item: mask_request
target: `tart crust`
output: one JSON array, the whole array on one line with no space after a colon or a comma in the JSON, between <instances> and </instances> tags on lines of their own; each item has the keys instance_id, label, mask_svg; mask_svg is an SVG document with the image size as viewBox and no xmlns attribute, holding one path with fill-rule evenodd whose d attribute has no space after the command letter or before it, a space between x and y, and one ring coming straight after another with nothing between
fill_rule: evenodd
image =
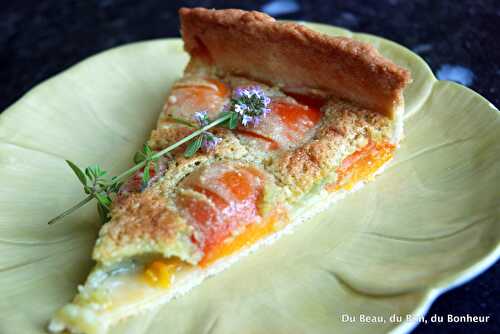
<instances>
[{"instance_id":1,"label":"tart crust","mask_svg":"<svg viewBox=\"0 0 500 334\"><path fill-rule=\"evenodd\" d=\"M235 9L213 10L202 8L181 8L179 12L181 20L181 29L185 50L194 58L213 63L219 70L226 73L247 76L257 80L280 86L286 91L298 88L308 88L351 101L361 106L393 118L402 100L402 90L412 80L409 71L398 66L381 56L373 46L350 38L329 36L314 31L299 24L278 22L268 15L256 11L249 12Z\"/></svg>"}]
</instances>

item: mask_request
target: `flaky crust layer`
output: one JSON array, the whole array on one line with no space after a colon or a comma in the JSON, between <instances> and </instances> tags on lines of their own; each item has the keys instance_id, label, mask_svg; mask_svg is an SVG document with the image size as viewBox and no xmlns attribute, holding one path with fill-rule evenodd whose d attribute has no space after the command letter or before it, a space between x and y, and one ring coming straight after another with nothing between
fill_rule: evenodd
<instances>
[{"instance_id":1,"label":"flaky crust layer","mask_svg":"<svg viewBox=\"0 0 500 334\"><path fill-rule=\"evenodd\" d=\"M180 13L182 34L186 51L194 58L200 58L215 65L220 70L226 73L241 75L280 86L287 90L302 89L306 88L319 90L325 93L354 102L366 108L383 114L393 118L398 106L402 103L402 91L411 80L409 71L398 66L380 55L375 48L365 43L342 37L333 37L318 33L299 24L278 22L268 15L256 11L249 12L235 9L219 10L212 10L201 8L181 8Z\"/></svg>"}]
</instances>

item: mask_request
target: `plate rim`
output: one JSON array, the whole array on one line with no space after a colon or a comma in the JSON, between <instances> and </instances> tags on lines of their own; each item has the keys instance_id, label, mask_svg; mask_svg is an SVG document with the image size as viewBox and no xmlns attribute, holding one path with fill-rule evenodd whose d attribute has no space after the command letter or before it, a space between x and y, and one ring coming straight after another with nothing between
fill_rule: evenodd
<instances>
[{"instance_id":1,"label":"plate rim","mask_svg":"<svg viewBox=\"0 0 500 334\"><path fill-rule=\"evenodd\" d=\"M425 316L436 299L446 292L464 284L472 280L483 273L500 259L500 241L497 241L496 246L491 249L487 254L457 273L453 273L437 281L433 284L419 289L422 293L422 300L415 307L412 313L415 319ZM371 34L354 32L341 27L327 24L305 21L294 21L313 28L318 27L328 29L334 28L338 31L341 31L353 38L362 40L371 39L379 40L412 55L412 57L416 57L426 68L431 75L432 83L429 90L426 95L412 113L405 115L405 121L415 115L428 100L436 86L441 83L454 86L458 89L463 90L465 94L472 95L489 105L490 110L500 116L500 110L487 99L468 87L450 81L437 79L429 66L422 57L400 44L385 38ZM126 48L164 43L172 43L172 46L182 46L182 39L178 37L173 37L169 38L158 38L138 41L117 46L101 51L83 59L63 70L36 84L19 98L0 113L0 121L17 110L16 106L31 95L36 94L39 89L49 81L56 80L67 73L76 69L82 66L86 66L94 59L105 54L119 52ZM415 329L419 323L416 319L412 321L403 322L396 325L389 331L392 333L408 333ZM179 48L179 52L184 52L182 48Z\"/></svg>"}]
</instances>

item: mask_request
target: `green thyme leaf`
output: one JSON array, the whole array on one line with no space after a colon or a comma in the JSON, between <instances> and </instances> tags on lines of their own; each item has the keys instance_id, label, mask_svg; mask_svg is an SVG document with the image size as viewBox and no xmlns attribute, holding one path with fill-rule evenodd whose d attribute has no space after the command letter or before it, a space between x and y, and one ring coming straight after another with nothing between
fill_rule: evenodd
<instances>
[{"instance_id":1,"label":"green thyme leaf","mask_svg":"<svg viewBox=\"0 0 500 334\"><path fill-rule=\"evenodd\" d=\"M142 187L145 188L146 188L150 179L150 171L151 161L148 161L145 166L144 169L142 179Z\"/></svg>"},{"instance_id":2,"label":"green thyme leaf","mask_svg":"<svg viewBox=\"0 0 500 334\"><path fill-rule=\"evenodd\" d=\"M95 172L92 166L90 166L85 169L85 173L90 180L95 180L96 177Z\"/></svg>"},{"instance_id":3,"label":"green thyme leaf","mask_svg":"<svg viewBox=\"0 0 500 334\"><path fill-rule=\"evenodd\" d=\"M140 163L146 160L153 160L152 157L156 152L152 150L150 146L146 144L144 144L142 150L135 153L134 157L133 159L136 164ZM155 160L157 159L156 157Z\"/></svg>"},{"instance_id":4,"label":"green thyme leaf","mask_svg":"<svg viewBox=\"0 0 500 334\"><path fill-rule=\"evenodd\" d=\"M142 152L136 152L133 158L134 163L137 164L138 164L145 160L146 158Z\"/></svg>"},{"instance_id":5,"label":"green thyme leaf","mask_svg":"<svg viewBox=\"0 0 500 334\"><path fill-rule=\"evenodd\" d=\"M109 208L112 202L111 198L108 195L97 193L94 194L95 197L98 201L103 207Z\"/></svg>"},{"instance_id":6,"label":"green thyme leaf","mask_svg":"<svg viewBox=\"0 0 500 334\"><path fill-rule=\"evenodd\" d=\"M225 128L229 128L229 119L227 119L227 120L220 124L220 126ZM220 113L220 117L227 117L227 116L232 114L232 112L224 111Z\"/></svg>"},{"instance_id":7,"label":"green thyme leaf","mask_svg":"<svg viewBox=\"0 0 500 334\"><path fill-rule=\"evenodd\" d=\"M97 180L100 178L101 178L107 174L107 172L101 169L102 168L98 165L91 165L85 169L85 174L92 180Z\"/></svg>"},{"instance_id":8,"label":"green thyme leaf","mask_svg":"<svg viewBox=\"0 0 500 334\"><path fill-rule=\"evenodd\" d=\"M233 112L229 120L229 129L235 129L238 125L239 115L235 112Z\"/></svg>"},{"instance_id":9,"label":"green thyme leaf","mask_svg":"<svg viewBox=\"0 0 500 334\"><path fill-rule=\"evenodd\" d=\"M106 175L107 173L104 169L103 171L99 165L96 165L95 167L95 171L97 178L100 178Z\"/></svg>"},{"instance_id":10,"label":"green thyme leaf","mask_svg":"<svg viewBox=\"0 0 500 334\"><path fill-rule=\"evenodd\" d=\"M123 184L123 182L116 182L112 184L109 187L109 191L113 193L118 193L118 192Z\"/></svg>"},{"instance_id":11,"label":"green thyme leaf","mask_svg":"<svg viewBox=\"0 0 500 334\"><path fill-rule=\"evenodd\" d=\"M87 184L87 179L84 173L77 165L72 162L68 160L65 160L66 162L76 175L77 177L84 186L88 185Z\"/></svg>"},{"instance_id":12,"label":"green thyme leaf","mask_svg":"<svg viewBox=\"0 0 500 334\"><path fill-rule=\"evenodd\" d=\"M97 210L99 214L101 221L102 224L104 224L110 220L109 213L109 209L101 204L99 201L97 204Z\"/></svg>"},{"instance_id":13,"label":"green thyme leaf","mask_svg":"<svg viewBox=\"0 0 500 334\"><path fill-rule=\"evenodd\" d=\"M153 153L153 152L149 145L145 144L144 143L143 150L143 151L146 156L146 157L150 157Z\"/></svg>"},{"instance_id":14,"label":"green thyme leaf","mask_svg":"<svg viewBox=\"0 0 500 334\"><path fill-rule=\"evenodd\" d=\"M187 148L184 153L186 157L192 157L203 145L205 140L212 142L218 141L221 139L212 134L207 136L208 129L218 126L223 126L235 129L240 119L239 113L225 111L216 119L211 121L207 119L209 123L199 128L184 120L177 119L178 122L194 128L195 129L192 133L169 146L157 152L152 150L148 145L144 145L141 151L137 152L134 158L136 165L116 176L110 178L106 177L107 173L97 165L93 165L86 168L83 171L72 162L67 161L68 164L83 185L84 192L88 195L85 198L49 221L48 223L52 224L58 221L95 199L97 200L97 208L102 221L104 223L110 220L109 208L112 203L112 193L118 193L126 178L130 177L136 173L144 166L143 179L144 183L148 184L150 177L150 169L153 163L157 175L159 175L160 167L159 158L166 157L172 158L171 152L185 143L189 143Z\"/></svg>"},{"instance_id":15,"label":"green thyme leaf","mask_svg":"<svg viewBox=\"0 0 500 334\"><path fill-rule=\"evenodd\" d=\"M184 151L184 156L187 158L191 157L201 148L203 140L203 135L200 135L194 139L188 146L185 152Z\"/></svg>"}]
</instances>

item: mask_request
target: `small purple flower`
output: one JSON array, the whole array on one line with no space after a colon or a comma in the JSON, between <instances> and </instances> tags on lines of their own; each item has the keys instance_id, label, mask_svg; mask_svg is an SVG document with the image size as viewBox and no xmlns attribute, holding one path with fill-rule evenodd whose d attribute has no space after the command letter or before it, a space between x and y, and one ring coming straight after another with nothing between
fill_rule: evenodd
<instances>
[{"instance_id":1,"label":"small purple flower","mask_svg":"<svg viewBox=\"0 0 500 334\"><path fill-rule=\"evenodd\" d=\"M203 127L209 124L210 121L207 114L207 111L198 111L200 112L196 112L193 117L198 123L200 127Z\"/></svg>"},{"instance_id":2,"label":"small purple flower","mask_svg":"<svg viewBox=\"0 0 500 334\"><path fill-rule=\"evenodd\" d=\"M240 87L239 87L235 89L233 94L233 98L241 98L244 94L245 89Z\"/></svg>"},{"instance_id":3,"label":"small purple flower","mask_svg":"<svg viewBox=\"0 0 500 334\"><path fill-rule=\"evenodd\" d=\"M250 86L246 87L239 87L235 89L233 96L235 99L244 98L242 97L250 98L254 95L260 98L265 96L264 92L262 90L259 86Z\"/></svg>"},{"instance_id":4,"label":"small purple flower","mask_svg":"<svg viewBox=\"0 0 500 334\"><path fill-rule=\"evenodd\" d=\"M233 92L231 102L224 107L225 112L230 113L229 124L230 129L234 129L239 122L246 127L251 125L255 126L258 125L262 117L265 117L271 111L269 107L271 100L259 86L250 86L248 87L237 87ZM187 157L191 156L200 148L206 151L214 150L215 148L223 139L208 131L204 131L200 134L201 138L201 145L199 140L192 142L186 151ZM193 117L198 124L200 129L212 123L208 116L207 111L203 110L194 114Z\"/></svg>"},{"instance_id":5,"label":"small purple flower","mask_svg":"<svg viewBox=\"0 0 500 334\"><path fill-rule=\"evenodd\" d=\"M247 126L252 120L253 119L249 116L245 115L242 116L242 121L241 121L244 126Z\"/></svg>"},{"instance_id":6,"label":"small purple flower","mask_svg":"<svg viewBox=\"0 0 500 334\"><path fill-rule=\"evenodd\" d=\"M271 100L268 96L264 96L264 103L266 106L270 104Z\"/></svg>"},{"instance_id":7,"label":"small purple flower","mask_svg":"<svg viewBox=\"0 0 500 334\"><path fill-rule=\"evenodd\" d=\"M202 146L205 151L209 151L214 150L217 145L222 141L222 138L216 136L209 132L204 132L203 135L203 139Z\"/></svg>"},{"instance_id":8,"label":"small purple flower","mask_svg":"<svg viewBox=\"0 0 500 334\"><path fill-rule=\"evenodd\" d=\"M222 141L222 138L216 136L212 133L208 131L204 131L201 135L203 137L202 142L202 148L206 151L214 150L217 145ZM204 127L210 123L210 119L208 118L207 111L200 111L195 113L193 117L198 123L200 127Z\"/></svg>"},{"instance_id":9,"label":"small purple flower","mask_svg":"<svg viewBox=\"0 0 500 334\"><path fill-rule=\"evenodd\" d=\"M234 107L234 111L242 116L244 116L245 111L249 108L244 104L236 104Z\"/></svg>"},{"instance_id":10,"label":"small purple flower","mask_svg":"<svg viewBox=\"0 0 500 334\"><path fill-rule=\"evenodd\" d=\"M246 127L251 125L255 126L258 125L262 117L266 117L270 110L269 106L271 102L271 100L259 86L250 86L248 87L239 87L234 90L231 104L226 109L226 111L232 111L237 113L240 117L241 124Z\"/></svg>"}]
</instances>

